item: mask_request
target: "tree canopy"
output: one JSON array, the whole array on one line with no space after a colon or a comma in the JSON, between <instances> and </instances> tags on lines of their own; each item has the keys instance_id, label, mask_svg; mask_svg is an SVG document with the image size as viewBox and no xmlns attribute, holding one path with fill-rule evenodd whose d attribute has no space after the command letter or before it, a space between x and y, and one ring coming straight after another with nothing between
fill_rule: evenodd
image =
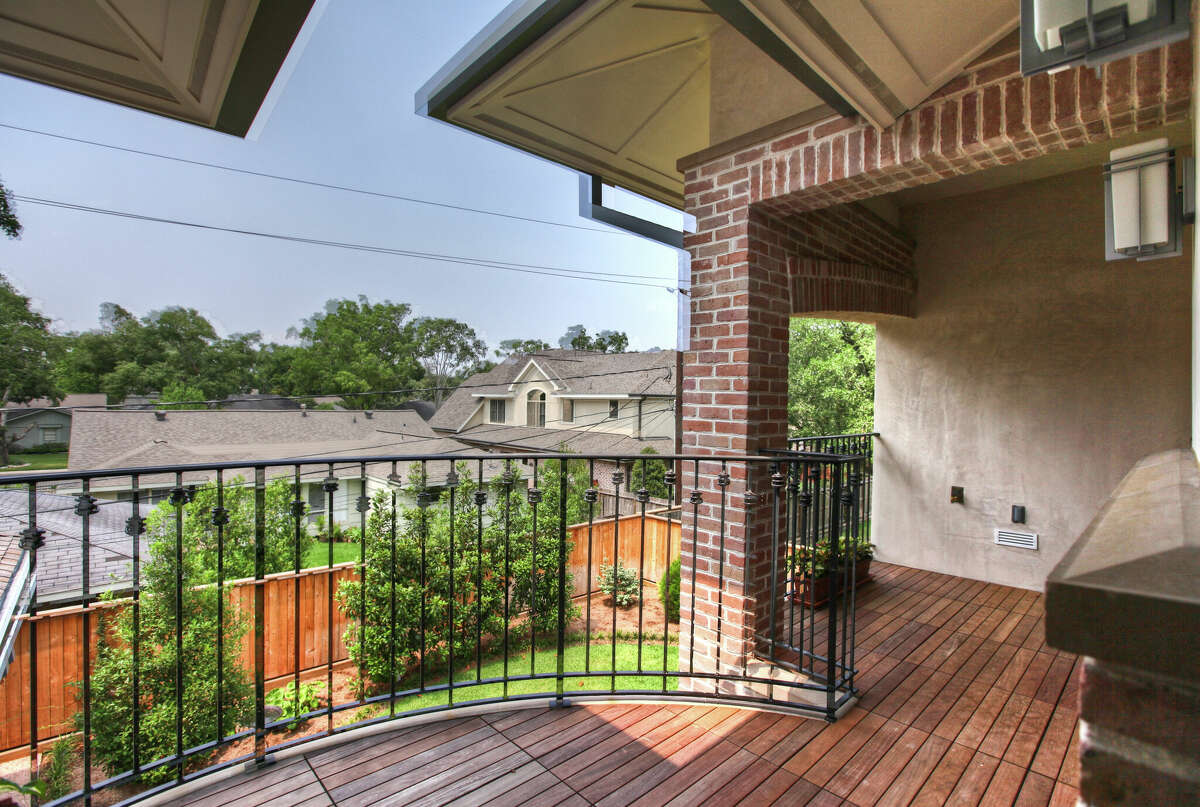
<instances>
[{"instance_id":1,"label":"tree canopy","mask_svg":"<svg viewBox=\"0 0 1200 807\"><path fill-rule=\"evenodd\" d=\"M11 192L0 182L0 229L8 238L15 239L19 237L23 229L16 215L15 209L12 203Z\"/></svg>"},{"instance_id":2,"label":"tree canopy","mask_svg":"<svg viewBox=\"0 0 1200 807\"><path fill-rule=\"evenodd\" d=\"M540 339L522 339L514 338L503 340L499 343L499 347L495 351L495 355L500 358L506 358L512 355L534 353L550 349L552 345Z\"/></svg>"},{"instance_id":3,"label":"tree canopy","mask_svg":"<svg viewBox=\"0 0 1200 807\"><path fill-rule=\"evenodd\" d=\"M870 432L873 428L875 353L875 333L874 326L840 321L796 318L791 321L789 345L789 387L788 420L792 434L813 435Z\"/></svg>"},{"instance_id":4,"label":"tree canopy","mask_svg":"<svg viewBox=\"0 0 1200 807\"><path fill-rule=\"evenodd\" d=\"M414 323L418 359L433 387L435 404L440 405L447 386L473 372L486 356L486 345L477 335L473 328L462 322L448 318L421 318Z\"/></svg>"},{"instance_id":5,"label":"tree canopy","mask_svg":"<svg viewBox=\"0 0 1200 807\"><path fill-rule=\"evenodd\" d=\"M10 403L23 403L35 398L45 397L55 399L59 398L60 392L54 381L52 373L54 357L58 346L50 328L50 320L32 309L30 298L19 293L4 276L0 274L0 355L3 359L0 363L0 467L8 464L8 434L2 409Z\"/></svg>"},{"instance_id":6,"label":"tree canopy","mask_svg":"<svg viewBox=\"0 0 1200 807\"><path fill-rule=\"evenodd\" d=\"M629 343L628 337L623 331L605 330L600 331L594 336L590 336L584 326L580 324L569 326L566 332L559 340L559 346L563 348L596 351L604 353L617 353L626 351Z\"/></svg>"}]
</instances>

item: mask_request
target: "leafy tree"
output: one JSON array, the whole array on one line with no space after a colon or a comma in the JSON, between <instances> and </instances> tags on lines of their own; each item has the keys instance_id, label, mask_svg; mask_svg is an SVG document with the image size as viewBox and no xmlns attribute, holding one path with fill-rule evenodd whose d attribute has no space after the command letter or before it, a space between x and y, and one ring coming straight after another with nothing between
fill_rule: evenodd
<instances>
[{"instance_id":1,"label":"leafy tree","mask_svg":"<svg viewBox=\"0 0 1200 807\"><path fill-rule=\"evenodd\" d=\"M163 389L160 398L156 403L156 407L160 409L177 410L200 410L208 408L205 404L196 402L205 400L204 393L200 388L181 384L171 384Z\"/></svg>"},{"instance_id":2,"label":"leafy tree","mask_svg":"<svg viewBox=\"0 0 1200 807\"><path fill-rule=\"evenodd\" d=\"M652 460L638 460L633 462L630 475L629 490L636 491L642 488L647 489L652 497L662 499L670 499L674 493L665 482L665 475L668 469L667 463L659 458ZM655 455L659 453L651 446L646 446L641 451L641 455Z\"/></svg>"},{"instance_id":3,"label":"leafy tree","mask_svg":"<svg viewBox=\"0 0 1200 807\"><path fill-rule=\"evenodd\" d=\"M665 614L669 622L678 623L680 618L681 561L678 557L672 560L663 576L659 581L658 586L660 601L663 605Z\"/></svg>"},{"instance_id":4,"label":"leafy tree","mask_svg":"<svg viewBox=\"0 0 1200 807\"><path fill-rule=\"evenodd\" d=\"M9 464L9 439L4 408L10 403L23 403L39 397L58 399L59 392L52 378L53 361L58 347L51 332L49 319L32 310L30 298L19 293L4 276L0 274L0 358L0 414L0 467Z\"/></svg>"},{"instance_id":5,"label":"leafy tree","mask_svg":"<svg viewBox=\"0 0 1200 807\"><path fill-rule=\"evenodd\" d=\"M875 352L875 333L872 325L837 321L798 318L791 321L789 347L789 397L788 410L789 426L794 434L805 435L833 434L871 431L873 427Z\"/></svg>"},{"instance_id":6,"label":"leafy tree","mask_svg":"<svg viewBox=\"0 0 1200 807\"><path fill-rule=\"evenodd\" d=\"M71 392L103 392L116 402L132 394L145 394L180 385L201 390L203 399L220 398L250 388L260 335L256 333L236 334L221 339L209 321L193 308L174 307L152 312L140 320L116 303L103 303L100 310L100 329L67 335L63 355L55 369L55 377L63 388Z\"/></svg>"},{"instance_id":7,"label":"leafy tree","mask_svg":"<svg viewBox=\"0 0 1200 807\"><path fill-rule=\"evenodd\" d=\"M402 391L419 385L425 373L417 359L418 347L410 318L411 308L407 304L384 301L372 304L364 295L357 300L331 300L326 303L325 310L304 321L300 330L291 332L300 339L302 349L295 353L284 381L289 394L341 394L346 405L355 408L374 408L396 405L409 397ZM377 390L401 390L394 394L377 394Z\"/></svg>"},{"instance_id":8,"label":"leafy tree","mask_svg":"<svg viewBox=\"0 0 1200 807\"><path fill-rule=\"evenodd\" d=\"M0 182L0 230L9 238L14 239L19 238L23 228L18 219L12 202L11 192Z\"/></svg>"},{"instance_id":9,"label":"leafy tree","mask_svg":"<svg viewBox=\"0 0 1200 807\"><path fill-rule=\"evenodd\" d=\"M552 345L540 339L503 339L495 351L496 356L503 359L513 355L534 353L550 349Z\"/></svg>"},{"instance_id":10,"label":"leafy tree","mask_svg":"<svg viewBox=\"0 0 1200 807\"><path fill-rule=\"evenodd\" d=\"M486 357L486 345L477 335L473 328L462 322L448 318L421 318L414 323L418 358L434 388L434 401L439 407L443 399L446 386L461 379L467 373L474 372L476 367Z\"/></svg>"},{"instance_id":11,"label":"leafy tree","mask_svg":"<svg viewBox=\"0 0 1200 807\"><path fill-rule=\"evenodd\" d=\"M584 326L578 324L569 327L563 337L559 338L559 346L566 349L587 350L608 353L615 353L624 352L628 347L628 337L624 332L609 330L601 330L595 337L590 336Z\"/></svg>"},{"instance_id":12,"label":"leafy tree","mask_svg":"<svg viewBox=\"0 0 1200 807\"><path fill-rule=\"evenodd\" d=\"M191 503L180 503L182 530L176 539L177 506L166 501L146 516L149 555L141 569L142 586L138 603L139 759L143 764L175 753L176 697L176 573L182 578L184 688L182 692L184 749L194 747L252 722L253 688L249 672L240 665L240 642L248 627L247 619L234 604L228 588L222 595L214 584L217 580L218 531L211 521L218 494L213 483L197 489ZM133 766L133 670L134 608L128 607L101 610L96 659L93 672L92 724L104 728L93 737L94 756L113 776ZM255 575L254 490L235 477L224 487L224 506L230 518L222 533L223 569L226 581ZM299 545L295 541L295 519L291 510L293 487L283 479L266 486L265 574L291 569L313 540L302 530ZM142 775L143 782L161 782L173 777L174 767L163 767ZM217 715L217 666L222 672L221 713ZM217 658L216 636L224 635L224 659ZM225 597L223 621L218 621L218 600ZM182 567L177 562L177 539L182 546ZM81 728L82 715L75 716Z\"/></svg>"}]
</instances>

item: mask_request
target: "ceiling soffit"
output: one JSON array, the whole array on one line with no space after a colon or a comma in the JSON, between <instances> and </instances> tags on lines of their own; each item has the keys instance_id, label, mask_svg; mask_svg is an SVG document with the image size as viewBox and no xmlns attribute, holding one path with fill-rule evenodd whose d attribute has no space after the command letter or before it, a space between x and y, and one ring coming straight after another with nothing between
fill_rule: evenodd
<instances>
[{"instance_id":1,"label":"ceiling soffit","mask_svg":"<svg viewBox=\"0 0 1200 807\"><path fill-rule=\"evenodd\" d=\"M263 3L251 0L0 0L0 71L31 80L238 135L244 135L312 5L312 0Z\"/></svg>"},{"instance_id":2,"label":"ceiling soffit","mask_svg":"<svg viewBox=\"0 0 1200 807\"><path fill-rule=\"evenodd\" d=\"M452 121L535 152L667 204L680 205L683 180L674 163L679 156L708 146L709 72L709 35L723 23L698 0L612 0L587 4L456 104L447 117Z\"/></svg>"},{"instance_id":3,"label":"ceiling soffit","mask_svg":"<svg viewBox=\"0 0 1200 807\"><path fill-rule=\"evenodd\" d=\"M969 62L1017 26L1019 19L1019 0L850 0L744 0L744 4L774 36L791 48L870 123L883 129L957 75Z\"/></svg>"}]
</instances>

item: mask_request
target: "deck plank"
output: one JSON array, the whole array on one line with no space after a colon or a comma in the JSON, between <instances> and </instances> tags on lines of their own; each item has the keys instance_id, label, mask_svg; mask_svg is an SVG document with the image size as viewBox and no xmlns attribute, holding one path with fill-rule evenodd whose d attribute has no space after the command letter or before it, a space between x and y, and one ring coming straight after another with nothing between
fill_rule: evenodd
<instances>
[{"instance_id":1,"label":"deck plank","mask_svg":"<svg viewBox=\"0 0 1200 807\"><path fill-rule=\"evenodd\" d=\"M616 702L561 708L526 708L441 720L351 739L250 774L231 776L179 799L184 807L415 805L421 807L615 806L668 807L708 804L886 807L993 804L1066 807L1078 797L1078 658L1044 646L1044 600L1039 593L881 563L873 583L860 592L856 653L860 702L834 723L785 714L713 704ZM826 614L817 611L815 628L821 632Z\"/></svg>"}]
</instances>

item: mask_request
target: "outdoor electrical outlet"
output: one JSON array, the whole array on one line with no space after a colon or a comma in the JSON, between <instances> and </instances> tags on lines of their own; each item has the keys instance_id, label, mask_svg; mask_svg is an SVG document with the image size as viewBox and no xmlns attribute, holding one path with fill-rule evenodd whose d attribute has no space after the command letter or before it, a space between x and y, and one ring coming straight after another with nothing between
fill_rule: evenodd
<instances>
[{"instance_id":1,"label":"outdoor electrical outlet","mask_svg":"<svg viewBox=\"0 0 1200 807\"><path fill-rule=\"evenodd\" d=\"M960 504L964 504L964 489L960 486L951 486L950 503Z\"/></svg>"}]
</instances>

